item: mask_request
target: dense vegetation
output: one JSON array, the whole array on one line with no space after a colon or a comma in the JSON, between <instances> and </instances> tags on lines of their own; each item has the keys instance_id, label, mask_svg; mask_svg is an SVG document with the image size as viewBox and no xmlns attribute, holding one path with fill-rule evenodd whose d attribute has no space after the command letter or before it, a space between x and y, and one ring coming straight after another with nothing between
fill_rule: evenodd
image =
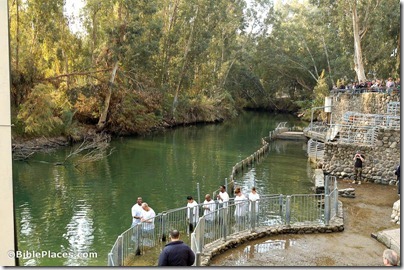
<instances>
[{"instance_id":1,"label":"dense vegetation","mask_svg":"<svg viewBox=\"0 0 404 270\"><path fill-rule=\"evenodd\" d=\"M66 0L9 0L9 13L13 110L14 136L53 136L61 134L75 138L92 128L119 135L140 134L159 127L198 122L220 121L236 115L239 109L248 108L295 112L309 108L316 103L321 103L330 86L342 80L362 80L370 74L383 78L400 76L400 3L392 0L345 0L305 1L251 0L83 0L80 18L76 18L65 12ZM72 31L72 26L81 25L78 31Z\"/></svg>"}]
</instances>

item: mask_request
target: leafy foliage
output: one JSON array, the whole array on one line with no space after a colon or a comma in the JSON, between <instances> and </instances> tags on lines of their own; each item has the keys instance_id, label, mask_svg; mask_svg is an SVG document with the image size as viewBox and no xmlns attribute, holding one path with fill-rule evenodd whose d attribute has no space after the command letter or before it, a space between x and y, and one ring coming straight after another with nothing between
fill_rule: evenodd
<instances>
[{"instance_id":1,"label":"leafy foliage","mask_svg":"<svg viewBox=\"0 0 404 270\"><path fill-rule=\"evenodd\" d=\"M25 132L32 135L43 135L48 136L63 133L65 129L71 122L72 115L71 110L71 106L67 99L66 95L61 91L57 91L52 85L37 84L28 96L27 100L23 103L18 114L18 119L24 122L25 126Z\"/></svg>"},{"instance_id":2,"label":"leafy foliage","mask_svg":"<svg viewBox=\"0 0 404 270\"><path fill-rule=\"evenodd\" d=\"M115 96L114 106L111 112L109 123L111 132L121 135L140 134L149 132L161 124L162 118L160 113L159 115L160 107L160 96L157 92L156 95L146 95L141 92L130 92L123 95Z\"/></svg>"},{"instance_id":3,"label":"leafy foliage","mask_svg":"<svg viewBox=\"0 0 404 270\"><path fill-rule=\"evenodd\" d=\"M86 129L79 126L95 126L98 121L106 124L99 127L109 132L126 135L148 132L166 123L173 125L195 122L215 121L233 117L239 109L248 108L287 111L307 110L316 104L322 105L327 89L337 82L355 80L352 17L352 1L345 0L337 1L290 0L286 1L259 0L255 1L237 0L150 0L146 1L128 0L86 0L80 16L83 26L80 32L73 32L70 27L76 21L64 12L65 1L29 0L9 0L12 85L12 103L18 117L12 121L30 135L48 135L66 132L78 137L77 133ZM400 76L400 4L391 0L358 0L356 5L359 16L364 67L367 73L379 78ZM42 109L35 108L38 103Z\"/></svg>"}]
</instances>

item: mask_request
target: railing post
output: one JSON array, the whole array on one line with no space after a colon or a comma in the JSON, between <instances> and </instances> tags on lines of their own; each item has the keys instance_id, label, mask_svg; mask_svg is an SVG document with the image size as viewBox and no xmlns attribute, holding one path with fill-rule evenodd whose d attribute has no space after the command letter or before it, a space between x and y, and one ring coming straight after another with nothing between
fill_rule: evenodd
<instances>
[{"instance_id":1,"label":"railing post","mask_svg":"<svg viewBox=\"0 0 404 270\"><path fill-rule=\"evenodd\" d=\"M197 190L198 202L201 203L200 196L200 186L198 182L197 185Z\"/></svg>"},{"instance_id":2,"label":"railing post","mask_svg":"<svg viewBox=\"0 0 404 270\"><path fill-rule=\"evenodd\" d=\"M122 234L118 236L118 256L119 266L124 266L123 248L123 239Z\"/></svg>"},{"instance_id":3,"label":"railing post","mask_svg":"<svg viewBox=\"0 0 404 270\"><path fill-rule=\"evenodd\" d=\"M141 256L140 245L140 240L142 236L141 235L141 223L140 223L136 225L136 241L137 241L136 243L137 247L136 245L135 255L139 256L140 254Z\"/></svg>"},{"instance_id":4,"label":"railing post","mask_svg":"<svg viewBox=\"0 0 404 270\"><path fill-rule=\"evenodd\" d=\"M227 207L225 208L223 208L219 211L221 211L222 221L223 222L222 227L222 236L224 241L226 241L227 237Z\"/></svg>"},{"instance_id":5,"label":"railing post","mask_svg":"<svg viewBox=\"0 0 404 270\"><path fill-rule=\"evenodd\" d=\"M189 234L191 234L193 232L194 228L193 219L194 221L194 216L193 211L194 213L194 207L188 207L187 211L189 211L189 221L188 219L189 225L188 223ZM194 206L197 207L199 206Z\"/></svg>"},{"instance_id":6,"label":"railing post","mask_svg":"<svg viewBox=\"0 0 404 270\"><path fill-rule=\"evenodd\" d=\"M337 181L336 177L334 177L334 190L335 194L334 196L335 200L334 205L335 203L335 211L337 217L338 214L338 196L339 196L338 192Z\"/></svg>"},{"instance_id":7,"label":"railing post","mask_svg":"<svg viewBox=\"0 0 404 270\"><path fill-rule=\"evenodd\" d=\"M283 196L281 193L279 196L279 215L282 219L284 217L283 212Z\"/></svg>"},{"instance_id":8,"label":"railing post","mask_svg":"<svg viewBox=\"0 0 404 270\"><path fill-rule=\"evenodd\" d=\"M115 266L114 263L113 258L113 254L114 253L110 252L108 254L108 266Z\"/></svg>"},{"instance_id":9,"label":"railing post","mask_svg":"<svg viewBox=\"0 0 404 270\"><path fill-rule=\"evenodd\" d=\"M324 191L325 195L329 195L330 191L329 190L329 176L327 175L325 176Z\"/></svg>"},{"instance_id":10,"label":"railing post","mask_svg":"<svg viewBox=\"0 0 404 270\"><path fill-rule=\"evenodd\" d=\"M250 202L250 206L251 212L250 210L251 218L251 231L254 232L256 227L256 201L248 201Z\"/></svg>"},{"instance_id":11,"label":"railing post","mask_svg":"<svg viewBox=\"0 0 404 270\"><path fill-rule=\"evenodd\" d=\"M291 196L288 195L286 198L286 225L288 226L290 225L291 215Z\"/></svg>"},{"instance_id":12,"label":"railing post","mask_svg":"<svg viewBox=\"0 0 404 270\"><path fill-rule=\"evenodd\" d=\"M193 265L194 266L200 266L200 260L201 254L198 249L198 246L196 234L194 231L190 236L191 240L191 248L192 250L195 254L195 261Z\"/></svg>"},{"instance_id":13,"label":"railing post","mask_svg":"<svg viewBox=\"0 0 404 270\"><path fill-rule=\"evenodd\" d=\"M166 220L167 214L164 210L164 212L162 212L161 221L162 219L162 239L161 237L162 242L166 242L167 241L166 228Z\"/></svg>"},{"instance_id":14,"label":"railing post","mask_svg":"<svg viewBox=\"0 0 404 270\"><path fill-rule=\"evenodd\" d=\"M318 144L319 143L315 142L315 159L317 163L317 156L318 148Z\"/></svg>"},{"instance_id":15,"label":"railing post","mask_svg":"<svg viewBox=\"0 0 404 270\"><path fill-rule=\"evenodd\" d=\"M205 244L204 242L205 224L205 218L204 216L199 218L199 222L198 231L196 232L199 237L198 242L198 251L201 252L202 252L203 248Z\"/></svg>"},{"instance_id":16,"label":"railing post","mask_svg":"<svg viewBox=\"0 0 404 270\"><path fill-rule=\"evenodd\" d=\"M324 207L325 211L324 216L325 214L325 225L327 226L329 225L330 217L330 197L327 193L324 198L325 201L324 202L325 206Z\"/></svg>"}]
</instances>

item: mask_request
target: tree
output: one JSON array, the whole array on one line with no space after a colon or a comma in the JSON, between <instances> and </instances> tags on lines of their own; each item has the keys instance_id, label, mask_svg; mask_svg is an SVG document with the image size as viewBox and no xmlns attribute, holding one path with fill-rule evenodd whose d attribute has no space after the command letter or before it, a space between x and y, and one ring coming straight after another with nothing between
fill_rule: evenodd
<instances>
[{"instance_id":1,"label":"tree","mask_svg":"<svg viewBox=\"0 0 404 270\"><path fill-rule=\"evenodd\" d=\"M390 0L384 1L377 0L365 1L361 0L347 1L310 1L323 12L326 23L325 25L336 26L335 32L339 38L336 42L340 43L339 45L342 55L351 56L351 66L355 71L357 79L365 82L367 72L384 76L393 74L397 74L397 69L400 65L400 61L397 58L399 46L400 34L398 29L399 21L399 3ZM339 68L343 71L343 66Z\"/></svg>"}]
</instances>

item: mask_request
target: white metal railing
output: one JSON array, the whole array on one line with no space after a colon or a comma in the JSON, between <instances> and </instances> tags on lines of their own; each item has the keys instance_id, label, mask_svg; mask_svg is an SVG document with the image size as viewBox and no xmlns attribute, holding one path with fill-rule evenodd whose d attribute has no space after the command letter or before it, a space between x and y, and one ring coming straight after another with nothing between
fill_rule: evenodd
<instances>
[{"instance_id":1,"label":"white metal railing","mask_svg":"<svg viewBox=\"0 0 404 270\"><path fill-rule=\"evenodd\" d=\"M227 235L245 230L253 230L258 226L272 226L282 224L289 224L297 222L317 222L324 223L323 219L319 217L319 213L325 217L325 215L315 209L309 211L317 211L310 215L300 216L299 211L316 204L304 203L310 200L317 199L319 195L314 196L310 195L293 195L289 196L279 195L264 195L259 202L249 202L248 211L248 215L236 221L235 211L237 206L231 198L228 208L224 208L217 201L213 221L204 216L202 218L205 222L190 223L189 220L193 220L192 214L193 210L188 213L192 216L187 216L188 208L184 207L170 210L159 214L153 219L155 229L146 231L145 224L140 224L123 232L117 239L108 255L108 266L140 265L137 261L142 261L142 258L148 257L150 261L156 262L158 254L156 251L162 248L167 239L168 234L170 230L176 229L182 232L182 240L191 245L196 253L200 251L204 245L213 241L226 239ZM269 140L271 140L286 127L286 121L278 124L277 128L269 133ZM201 236L195 232L204 231L204 241L200 240ZM203 204L198 204L199 213L204 212L201 208ZM229 184L226 177L225 181L226 185L234 183L233 177ZM300 199L296 199L300 196L307 197L307 199ZM229 229L226 228L231 224L235 225ZM321 196L319 200L324 200ZM304 206L299 206L301 202ZM195 234L190 234L194 230ZM214 195L219 191L215 191Z\"/></svg>"},{"instance_id":2,"label":"white metal railing","mask_svg":"<svg viewBox=\"0 0 404 270\"><path fill-rule=\"evenodd\" d=\"M400 116L394 115L366 114L350 111L344 113L343 118L343 125L351 125L357 127L380 127L398 130L400 129Z\"/></svg>"},{"instance_id":3,"label":"white metal railing","mask_svg":"<svg viewBox=\"0 0 404 270\"><path fill-rule=\"evenodd\" d=\"M187 207L179 208L158 214L155 218L151 219L155 227L151 227L146 223L141 223L123 232L117 239L108 255L108 266L126 266L135 265L146 258L150 262L157 262L160 251L166 242L169 231L173 229L179 230L185 243L190 244L197 257L195 265L200 266L200 255L206 245L219 240L224 242L228 236L245 231L253 231L258 227L269 226L301 224L327 225L329 220L338 213L332 210L333 203L327 203L327 199L337 203L338 192L336 179L331 179L332 185L329 189L329 193L322 194L278 195L263 195L259 201L235 201L232 197L227 207L220 204L216 201L216 210L197 218L199 220L192 227L189 222L193 220L192 211L188 212L192 215L187 217ZM199 213L203 213L203 203L198 205Z\"/></svg>"},{"instance_id":4,"label":"white metal railing","mask_svg":"<svg viewBox=\"0 0 404 270\"><path fill-rule=\"evenodd\" d=\"M387 114L398 116L396 115L400 115L400 102L396 102L390 101L387 105Z\"/></svg>"},{"instance_id":5,"label":"white metal railing","mask_svg":"<svg viewBox=\"0 0 404 270\"><path fill-rule=\"evenodd\" d=\"M285 128L287 123L288 122L282 122L278 123L278 124L276 128L277 129Z\"/></svg>"},{"instance_id":6,"label":"white metal railing","mask_svg":"<svg viewBox=\"0 0 404 270\"><path fill-rule=\"evenodd\" d=\"M310 139L307 144L307 154L309 158L312 158L319 161L323 161L324 159L324 155L325 143Z\"/></svg>"},{"instance_id":7,"label":"white metal railing","mask_svg":"<svg viewBox=\"0 0 404 270\"><path fill-rule=\"evenodd\" d=\"M353 143L361 145L374 145L377 139L378 131L378 126L361 126L345 125L337 124L332 126L331 124L330 129L338 129L338 133L335 138L338 142L347 143Z\"/></svg>"},{"instance_id":8,"label":"white metal railing","mask_svg":"<svg viewBox=\"0 0 404 270\"><path fill-rule=\"evenodd\" d=\"M191 237L192 241L191 247L197 256L195 266L200 266L200 256L204 251L204 247L219 240L219 244L226 240L229 235L247 231L255 231L257 227L263 226L286 225L329 225L329 221L338 214L338 191L336 178L328 180L332 187L328 188L325 194L306 194L285 196L279 195L264 197L259 200L254 202L248 201L248 212L241 216L237 216L238 210L238 204L230 204L228 208L220 208L215 212L216 220L207 220L207 216L202 216ZM260 205L257 208L256 203Z\"/></svg>"},{"instance_id":9,"label":"white metal railing","mask_svg":"<svg viewBox=\"0 0 404 270\"><path fill-rule=\"evenodd\" d=\"M329 127L328 126L327 124L323 123L311 123L308 127L304 128L303 132L305 135L306 136L316 140L323 141L325 141L327 132Z\"/></svg>"}]
</instances>

